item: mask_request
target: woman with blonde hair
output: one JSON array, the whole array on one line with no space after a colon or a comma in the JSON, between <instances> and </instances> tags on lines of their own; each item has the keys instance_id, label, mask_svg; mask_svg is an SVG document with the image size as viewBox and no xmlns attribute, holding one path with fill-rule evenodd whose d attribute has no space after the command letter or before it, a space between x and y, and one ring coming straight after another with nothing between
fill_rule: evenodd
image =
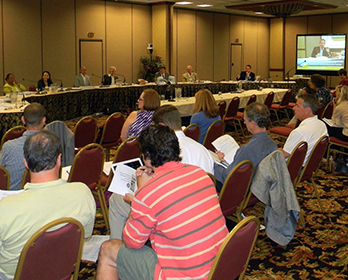
<instances>
[{"instance_id":1,"label":"woman with blonde hair","mask_svg":"<svg viewBox=\"0 0 348 280\"><path fill-rule=\"evenodd\" d=\"M122 141L132 136L139 136L142 130L147 126L151 125L152 121L152 117L154 113L160 106L160 97L156 90L150 89L145 89L141 94L137 102L139 111L134 111L129 115L124 124L121 131L121 137Z\"/></svg>"},{"instance_id":2,"label":"woman with blonde hair","mask_svg":"<svg viewBox=\"0 0 348 280\"><path fill-rule=\"evenodd\" d=\"M198 124L201 130L199 142L202 144L209 127L213 122L221 118L219 114L219 108L216 102L214 97L210 91L206 89L203 89L198 91L195 95L195 102L193 110L193 114L190 121L190 124Z\"/></svg>"},{"instance_id":3,"label":"woman with blonde hair","mask_svg":"<svg viewBox=\"0 0 348 280\"><path fill-rule=\"evenodd\" d=\"M332 127L327 125L329 135L337 138L340 140L348 142L348 86L344 85L345 86L337 86L336 89L336 97L333 101L333 113L332 120L333 124L337 126L338 127Z\"/></svg>"}]
</instances>

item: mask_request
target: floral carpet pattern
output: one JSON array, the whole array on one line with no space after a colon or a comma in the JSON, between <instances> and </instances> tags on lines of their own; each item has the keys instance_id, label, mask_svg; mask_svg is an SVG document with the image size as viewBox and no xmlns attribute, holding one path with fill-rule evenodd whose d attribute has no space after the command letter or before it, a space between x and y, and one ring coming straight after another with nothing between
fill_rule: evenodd
<instances>
[{"instance_id":1,"label":"floral carpet pattern","mask_svg":"<svg viewBox=\"0 0 348 280\"><path fill-rule=\"evenodd\" d=\"M325 213L321 213L317 199L314 195L313 188L309 182L300 183L296 188L296 192L305 220L305 225L298 224L294 239L285 247L279 246L267 237L263 229L260 233L246 273L245 279L256 279L261 280L272 279L277 280L290 279L317 279L332 280L348 279L348 174L333 174L325 172L325 165L322 165L314 180L320 194ZM96 269L96 264L91 262L81 262L79 279L95 279ZM251 208L246 209L245 214L257 216L263 224L263 209L260 202ZM102 217L98 208L95 226L93 234L105 234L106 232ZM274 138L278 145L281 146L280 139ZM242 144L249 140L241 139Z\"/></svg>"}]
</instances>

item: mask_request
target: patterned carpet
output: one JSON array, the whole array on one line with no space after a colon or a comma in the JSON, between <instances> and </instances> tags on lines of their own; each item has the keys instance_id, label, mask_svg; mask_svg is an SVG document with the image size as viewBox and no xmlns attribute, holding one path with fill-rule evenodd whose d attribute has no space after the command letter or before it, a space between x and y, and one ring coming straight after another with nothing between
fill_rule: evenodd
<instances>
[{"instance_id":1,"label":"patterned carpet","mask_svg":"<svg viewBox=\"0 0 348 280\"><path fill-rule=\"evenodd\" d=\"M316 199L313 194L313 188L306 182L300 184L296 189L300 205L304 212L305 226L299 224L294 238L287 247L278 246L266 236L264 231L260 232L257 243L248 267L245 279L258 279L262 280L271 279L279 280L286 279L348 279L348 198L348 178L346 174L342 175L327 173L322 165L315 180L324 205L325 213L321 213ZM96 263L82 262L80 272L79 279L95 279ZM93 234L105 234L105 227L99 209L96 216L96 224ZM262 207L257 203L254 207L246 210L245 215L255 215L263 222ZM274 138L278 145L281 146L280 139ZM242 139L242 143L249 141Z\"/></svg>"}]
</instances>

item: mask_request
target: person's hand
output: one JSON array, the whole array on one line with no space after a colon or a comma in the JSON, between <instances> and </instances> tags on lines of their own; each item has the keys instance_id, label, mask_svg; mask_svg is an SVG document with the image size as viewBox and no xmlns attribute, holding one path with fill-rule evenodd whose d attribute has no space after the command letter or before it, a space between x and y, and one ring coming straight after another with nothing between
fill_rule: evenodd
<instances>
[{"instance_id":1,"label":"person's hand","mask_svg":"<svg viewBox=\"0 0 348 280\"><path fill-rule=\"evenodd\" d=\"M151 168L144 166L140 166L136 171L137 182L138 188L140 188L148 181L153 177L153 171Z\"/></svg>"},{"instance_id":2,"label":"person's hand","mask_svg":"<svg viewBox=\"0 0 348 280\"><path fill-rule=\"evenodd\" d=\"M123 197L123 200L127 203L131 205L132 201L134 197L134 196L128 193Z\"/></svg>"},{"instance_id":3,"label":"person's hand","mask_svg":"<svg viewBox=\"0 0 348 280\"><path fill-rule=\"evenodd\" d=\"M215 153L217 154L220 161L225 161L224 158L225 154L224 153L220 151L216 151Z\"/></svg>"}]
</instances>

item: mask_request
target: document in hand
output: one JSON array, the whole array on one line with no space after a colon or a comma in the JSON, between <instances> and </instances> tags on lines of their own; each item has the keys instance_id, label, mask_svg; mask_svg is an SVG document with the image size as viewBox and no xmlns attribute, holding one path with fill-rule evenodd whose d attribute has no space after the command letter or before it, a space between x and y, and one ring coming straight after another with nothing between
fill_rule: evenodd
<instances>
[{"instance_id":1,"label":"document in hand","mask_svg":"<svg viewBox=\"0 0 348 280\"><path fill-rule=\"evenodd\" d=\"M234 158L236 152L239 148L240 147L233 137L227 134L221 136L212 142L212 144L216 149L217 150L223 152L225 155L224 159L225 159L229 166L229 164L231 164ZM226 168L226 166L222 165L218 158L215 152L213 157L216 163L221 165Z\"/></svg>"},{"instance_id":2,"label":"document in hand","mask_svg":"<svg viewBox=\"0 0 348 280\"><path fill-rule=\"evenodd\" d=\"M331 127L341 127L336 125L335 125L332 120L332 119L323 118L322 120Z\"/></svg>"},{"instance_id":3,"label":"document in hand","mask_svg":"<svg viewBox=\"0 0 348 280\"><path fill-rule=\"evenodd\" d=\"M119 194L123 196L127 193L134 195L135 191L137 190L136 171L137 168L143 165L139 157L135 159L133 159L113 164L111 168L114 174L110 186L108 190L115 193Z\"/></svg>"}]
</instances>

